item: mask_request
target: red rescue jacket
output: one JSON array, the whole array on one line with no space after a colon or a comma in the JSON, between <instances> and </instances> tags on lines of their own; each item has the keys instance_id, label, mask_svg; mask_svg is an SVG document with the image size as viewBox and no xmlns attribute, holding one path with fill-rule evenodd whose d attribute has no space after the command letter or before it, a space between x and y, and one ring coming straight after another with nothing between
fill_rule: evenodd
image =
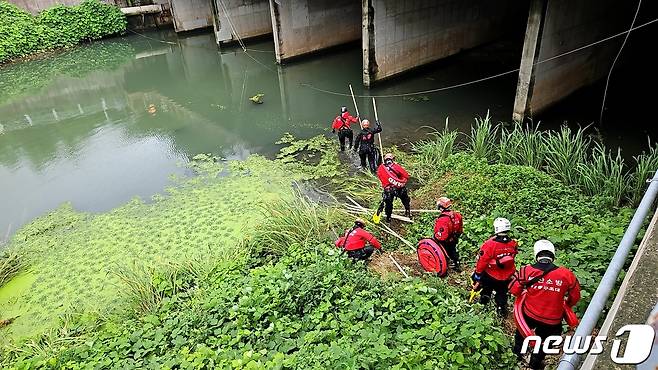
<instances>
[{"instance_id":1,"label":"red rescue jacket","mask_svg":"<svg viewBox=\"0 0 658 370\"><path fill-rule=\"evenodd\" d=\"M343 248L347 251L356 250L363 248L369 243L376 249L381 249L381 244L373 235L359 227L345 231L345 235L341 237L335 241L335 246L339 248Z\"/></svg>"},{"instance_id":2,"label":"red rescue jacket","mask_svg":"<svg viewBox=\"0 0 658 370\"><path fill-rule=\"evenodd\" d=\"M459 236L463 233L463 219L461 214L457 211L447 210L448 211L443 211L435 221L434 232L434 238L440 242L449 242L453 243L458 241Z\"/></svg>"},{"instance_id":3,"label":"red rescue jacket","mask_svg":"<svg viewBox=\"0 0 658 370\"><path fill-rule=\"evenodd\" d=\"M510 293L516 296L520 296L526 290L526 297L522 307L525 314L529 317L538 321L551 325L556 325L561 323L565 313L564 303L569 307L575 306L580 298L580 285L575 275L568 269L564 267L558 267L546 275L531 286L527 286L527 283L535 277L542 275L548 269L555 265L535 263L537 264L524 266L514 275L510 284Z\"/></svg>"},{"instance_id":4,"label":"red rescue jacket","mask_svg":"<svg viewBox=\"0 0 658 370\"><path fill-rule=\"evenodd\" d=\"M377 175L384 189L386 189L389 187L401 188L405 186L409 178L408 172L400 165L394 162L389 168L385 164L381 164L378 168Z\"/></svg>"},{"instance_id":5,"label":"red rescue jacket","mask_svg":"<svg viewBox=\"0 0 658 370\"><path fill-rule=\"evenodd\" d=\"M332 129L338 130L343 129L350 129L350 125L359 121L354 117L349 114L349 112L345 112L335 118L332 124Z\"/></svg>"},{"instance_id":6,"label":"red rescue jacket","mask_svg":"<svg viewBox=\"0 0 658 370\"><path fill-rule=\"evenodd\" d=\"M482 244L479 254L479 258L476 264L475 271L478 275L486 272L492 279L503 281L507 280L513 275L516 270L514 259L518 252L518 245L516 241L506 236L497 235L489 239Z\"/></svg>"}]
</instances>

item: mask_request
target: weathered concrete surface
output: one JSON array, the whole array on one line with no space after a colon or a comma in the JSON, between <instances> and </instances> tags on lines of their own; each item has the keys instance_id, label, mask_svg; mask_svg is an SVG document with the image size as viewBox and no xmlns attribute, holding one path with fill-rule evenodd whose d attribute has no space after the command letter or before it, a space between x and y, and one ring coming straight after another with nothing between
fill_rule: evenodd
<instances>
[{"instance_id":1,"label":"weathered concrete surface","mask_svg":"<svg viewBox=\"0 0 658 370\"><path fill-rule=\"evenodd\" d=\"M629 29L637 3L620 0L583 0L579 1L559 0L546 0L546 5L542 25L541 37L537 45L535 65L526 100L525 113L515 109L515 117L530 116L543 110L580 88L590 84L606 76L623 39L622 37L546 62L542 61Z\"/></svg>"},{"instance_id":2,"label":"weathered concrete surface","mask_svg":"<svg viewBox=\"0 0 658 370\"><path fill-rule=\"evenodd\" d=\"M189 31L213 26L213 13L211 0L169 0L174 20L174 27L177 32Z\"/></svg>"},{"instance_id":3,"label":"weathered concrete surface","mask_svg":"<svg viewBox=\"0 0 658 370\"><path fill-rule=\"evenodd\" d=\"M525 36L516 94L513 111L513 121L522 121L528 104L528 98L534 70L534 66L537 60L538 52L537 44L540 37L543 23L543 19L547 0L531 0L527 26Z\"/></svg>"},{"instance_id":4,"label":"weathered concrete surface","mask_svg":"<svg viewBox=\"0 0 658 370\"><path fill-rule=\"evenodd\" d=\"M169 27L173 25L173 19L171 15L171 10L167 0L159 0L167 3L165 4L156 4L141 6L125 7L120 9L126 16L129 30L140 30L154 28Z\"/></svg>"},{"instance_id":5,"label":"weathered concrete surface","mask_svg":"<svg viewBox=\"0 0 658 370\"><path fill-rule=\"evenodd\" d=\"M270 14L269 0L214 0L215 23L214 23L217 42L222 43L236 41L238 38L243 39L272 33L272 24Z\"/></svg>"},{"instance_id":6,"label":"weathered concrete surface","mask_svg":"<svg viewBox=\"0 0 658 370\"><path fill-rule=\"evenodd\" d=\"M277 62L281 63L291 58L341 44L358 40L361 35L361 0L269 0L274 37Z\"/></svg>"},{"instance_id":7,"label":"weathered concrete surface","mask_svg":"<svg viewBox=\"0 0 658 370\"><path fill-rule=\"evenodd\" d=\"M658 299L658 284L656 284L656 275L658 271L658 213L657 211L652 220L621 285L619 291L601 328L599 334L608 336L608 340L604 346L605 350L602 354L595 356L588 356L580 370L603 369L635 369L635 366L613 364L610 355L612 344L612 339L617 331L626 324L645 324ZM621 338L628 338L627 334Z\"/></svg>"},{"instance_id":8,"label":"weathered concrete surface","mask_svg":"<svg viewBox=\"0 0 658 370\"><path fill-rule=\"evenodd\" d=\"M497 39L518 23L517 15L527 9L526 3L509 0L440 0L434 1L412 0L363 0L363 20L362 24L364 65L363 77L366 87L375 82L457 53L462 50L474 47Z\"/></svg>"}]
</instances>

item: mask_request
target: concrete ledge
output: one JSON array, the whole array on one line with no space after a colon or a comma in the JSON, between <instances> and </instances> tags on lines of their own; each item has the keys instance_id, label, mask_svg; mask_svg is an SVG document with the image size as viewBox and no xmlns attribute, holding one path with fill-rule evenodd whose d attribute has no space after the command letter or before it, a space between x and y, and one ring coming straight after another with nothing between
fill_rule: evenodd
<instances>
[{"instance_id":1,"label":"concrete ledge","mask_svg":"<svg viewBox=\"0 0 658 370\"><path fill-rule=\"evenodd\" d=\"M159 13L162 11L162 7L159 5L148 5L144 6L141 6L121 8L121 12L126 15L129 16L146 14L150 14Z\"/></svg>"}]
</instances>

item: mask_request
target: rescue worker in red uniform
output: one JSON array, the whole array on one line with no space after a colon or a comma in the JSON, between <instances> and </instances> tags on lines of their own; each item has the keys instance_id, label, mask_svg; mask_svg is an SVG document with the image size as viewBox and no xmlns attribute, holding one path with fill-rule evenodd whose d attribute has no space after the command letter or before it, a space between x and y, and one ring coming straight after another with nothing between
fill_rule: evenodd
<instances>
[{"instance_id":1,"label":"rescue worker in red uniform","mask_svg":"<svg viewBox=\"0 0 658 370\"><path fill-rule=\"evenodd\" d=\"M377 158L378 150L374 143L375 135L383 130L378 120L376 123L376 127L373 129L370 128L370 122L366 119L362 121L362 129L356 137L355 144L353 148L354 152L358 152L360 159L362 168L366 168L366 158L368 161L368 167L373 174L376 173L377 167Z\"/></svg>"},{"instance_id":2,"label":"rescue worker in red uniform","mask_svg":"<svg viewBox=\"0 0 658 370\"><path fill-rule=\"evenodd\" d=\"M333 120L332 127L332 133L337 133L340 145L340 150L343 151L345 150L345 143L346 139L349 139L349 145L348 150L352 148L353 144L353 131L350 127L352 123L358 122L358 116L354 117L350 115L345 106L341 107L341 113Z\"/></svg>"},{"instance_id":3,"label":"rescue worker in red uniform","mask_svg":"<svg viewBox=\"0 0 658 370\"><path fill-rule=\"evenodd\" d=\"M406 184L409 179L409 174L402 166L395 162L395 158L392 153L388 153L384 156L384 160L377 170L377 175L383 187L382 201L378 207L377 214L381 214L382 209L385 209L386 221L390 222L393 209L393 204L395 197L399 197L405 209L405 216L410 217L410 198L407 191Z\"/></svg>"},{"instance_id":4,"label":"rescue worker in red uniform","mask_svg":"<svg viewBox=\"0 0 658 370\"><path fill-rule=\"evenodd\" d=\"M366 260L371 256L375 249L381 250L381 244L374 236L365 230L365 221L360 218L356 218L354 226L350 229L346 230L344 235L335 241L335 246L344 250L351 259L358 260Z\"/></svg>"},{"instance_id":5,"label":"rescue worker in red uniform","mask_svg":"<svg viewBox=\"0 0 658 370\"><path fill-rule=\"evenodd\" d=\"M450 199L446 197L441 197L437 199L436 206L442 212L435 221L433 239L438 243L442 245L452 262L453 269L457 272L461 271L457 246L459 238L463 232L463 220L462 216L459 212L451 210L452 203Z\"/></svg>"},{"instance_id":6,"label":"rescue worker in red uniform","mask_svg":"<svg viewBox=\"0 0 658 370\"><path fill-rule=\"evenodd\" d=\"M508 286L512 276L516 272L515 261L515 257L518 253L518 245L516 240L512 239L508 234L511 229L511 222L505 218L498 218L493 221L494 231L494 235L482 244L479 253L479 257L472 278L475 283L481 288L480 299L480 303L484 305L488 304L491 299L492 292L495 292L495 301L497 313L501 316L506 316L508 312L507 307L507 302Z\"/></svg>"},{"instance_id":7,"label":"rescue worker in red uniform","mask_svg":"<svg viewBox=\"0 0 658 370\"><path fill-rule=\"evenodd\" d=\"M535 264L522 267L513 277L510 286L510 293L518 297L522 294L527 294L521 311L527 324L543 340L552 335L562 335L562 321L565 314L565 304L570 307L575 306L580 298L580 285L574 273L565 267L556 266L553 262L555 258L555 247L549 240L539 240L534 245ZM543 361L546 355L541 348L539 353L531 355L529 366L533 369L545 369ZM522 359L521 351L524 339L522 334L517 328L513 352Z\"/></svg>"}]
</instances>

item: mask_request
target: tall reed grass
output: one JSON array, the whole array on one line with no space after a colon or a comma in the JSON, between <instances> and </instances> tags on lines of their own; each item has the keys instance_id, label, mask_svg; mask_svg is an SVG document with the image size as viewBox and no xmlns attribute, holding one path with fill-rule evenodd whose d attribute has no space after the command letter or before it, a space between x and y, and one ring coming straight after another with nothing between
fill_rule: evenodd
<instances>
[{"instance_id":1,"label":"tall reed grass","mask_svg":"<svg viewBox=\"0 0 658 370\"><path fill-rule=\"evenodd\" d=\"M626 196L629 186L629 181L630 175L621 156L621 151L619 148L615 156L601 144L597 142L594 146L588 159L583 163L578 163L577 170L580 186L584 193L591 196L599 195L606 198L609 206L619 206Z\"/></svg>"},{"instance_id":2,"label":"tall reed grass","mask_svg":"<svg viewBox=\"0 0 658 370\"><path fill-rule=\"evenodd\" d=\"M4 252L0 252L0 287L1 287L15 276L22 271L25 266L25 262L23 257L18 251L12 250L5 250Z\"/></svg>"},{"instance_id":3,"label":"tall reed grass","mask_svg":"<svg viewBox=\"0 0 658 370\"><path fill-rule=\"evenodd\" d=\"M619 206L625 204L635 205L639 202L647 187L646 182L658 169L658 146L649 144L649 150L634 157L634 169L625 162L619 149L614 153L587 134L586 127L573 130L564 125L559 131L539 131L538 126L532 127L516 123L511 127L503 127L491 124L489 114L483 119L478 119L472 128L465 150L477 157L492 162L507 164L528 166L545 171L564 183L579 188L585 194L604 197L610 206ZM456 150L457 133L448 131L447 127L441 132L430 133L434 138L418 142L413 148L418 155L416 174L430 176L441 162Z\"/></svg>"},{"instance_id":4,"label":"tall reed grass","mask_svg":"<svg viewBox=\"0 0 658 370\"><path fill-rule=\"evenodd\" d=\"M475 118L475 125L472 125L467 148L469 152L473 154L475 157L484 159L490 162L495 161L496 151L496 141L499 128L499 125L493 125L491 122L491 118L488 111L484 119L480 118Z\"/></svg>"},{"instance_id":5,"label":"tall reed grass","mask_svg":"<svg viewBox=\"0 0 658 370\"><path fill-rule=\"evenodd\" d=\"M457 140L459 132L454 130L449 130L448 125L448 118L446 118L445 128L441 131L435 130L427 135L433 137L430 139L422 140L416 143L412 144L412 149L416 155L415 158L419 165L415 170L417 177L422 178L426 178L430 177L434 169L439 166L441 162L451 155L457 148Z\"/></svg>"},{"instance_id":6,"label":"tall reed grass","mask_svg":"<svg viewBox=\"0 0 658 370\"><path fill-rule=\"evenodd\" d=\"M291 246L313 247L308 244L317 241L319 236L324 235L328 238L332 237L331 230L344 226L346 216L338 210L328 207L319 207L302 194L298 193L290 199L280 201L274 205L262 208L262 217L266 222L263 226L257 229L251 241L251 245L254 250L277 256L283 256Z\"/></svg>"},{"instance_id":7,"label":"tall reed grass","mask_svg":"<svg viewBox=\"0 0 658 370\"><path fill-rule=\"evenodd\" d=\"M629 190L628 199L631 204L638 204L640 201L647 187L647 180L652 178L658 169L658 146L652 145L649 139L648 141L648 150L637 156L634 156L635 170L629 180Z\"/></svg>"},{"instance_id":8,"label":"tall reed grass","mask_svg":"<svg viewBox=\"0 0 658 370\"><path fill-rule=\"evenodd\" d=\"M591 139L585 133L583 127L574 132L567 126L563 126L560 131L549 131L545 137L546 152L545 165L546 172L554 176L567 185L578 185L580 182L578 168L579 165L585 163L589 149L591 145Z\"/></svg>"},{"instance_id":9,"label":"tall reed grass","mask_svg":"<svg viewBox=\"0 0 658 370\"><path fill-rule=\"evenodd\" d=\"M535 127L531 127L527 124L524 128L520 123L515 123L513 128L502 128L499 142L497 146L497 159L498 163L529 166L538 169L540 169L544 162L546 154L546 146L544 140L544 134Z\"/></svg>"},{"instance_id":10,"label":"tall reed grass","mask_svg":"<svg viewBox=\"0 0 658 370\"><path fill-rule=\"evenodd\" d=\"M170 297L190 287L190 278L194 279L194 274L191 270L189 264L163 264L156 266L151 266L138 262L132 264L115 268L113 272L121 281L124 285L123 291L133 305L135 312L139 315L153 311L158 307L165 297Z\"/></svg>"}]
</instances>

